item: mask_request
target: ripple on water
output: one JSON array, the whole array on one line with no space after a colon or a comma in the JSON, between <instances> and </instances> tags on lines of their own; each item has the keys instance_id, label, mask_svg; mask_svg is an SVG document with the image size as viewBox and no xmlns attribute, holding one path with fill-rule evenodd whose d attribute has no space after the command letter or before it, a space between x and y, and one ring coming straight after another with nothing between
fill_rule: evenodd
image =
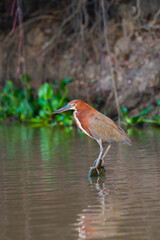
<instances>
[{"instance_id":1,"label":"ripple on water","mask_svg":"<svg viewBox=\"0 0 160 240\"><path fill-rule=\"evenodd\" d=\"M102 239L137 240L149 239L159 240L160 232L160 162L159 158L160 152L160 130L155 130L141 131L132 135L133 145L131 148L121 145L116 145L112 147L105 162L106 172L106 176L103 178L87 179L88 170L96 158L99 150L97 143L86 137L78 134L74 129L68 135L62 131L48 128L34 129L26 126L12 125L7 126L0 126L0 175L1 179L0 186L0 239L6 240L13 239L28 239L32 240L51 239L63 239L67 240L76 239Z\"/></svg>"}]
</instances>

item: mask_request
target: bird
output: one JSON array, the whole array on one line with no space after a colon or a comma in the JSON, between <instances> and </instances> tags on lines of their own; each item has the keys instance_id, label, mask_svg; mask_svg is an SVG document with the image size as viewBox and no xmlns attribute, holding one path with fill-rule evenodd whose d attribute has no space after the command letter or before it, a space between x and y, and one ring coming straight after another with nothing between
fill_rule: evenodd
<instances>
[{"instance_id":1,"label":"bird","mask_svg":"<svg viewBox=\"0 0 160 240\"><path fill-rule=\"evenodd\" d=\"M111 119L100 112L93 108L89 105L81 100L77 99L70 101L67 105L61 108L54 112L52 113L55 114L60 113L69 110L74 110L73 113L74 119L78 128L85 134L91 138L95 140L96 140L100 147L100 151L98 156L93 165L90 169L89 174L92 170L96 170L98 175L99 175L99 170L98 170L100 163L102 167L103 166L105 157L107 154L113 142L121 142L130 146L132 145L131 139L129 137L124 130L120 127ZM108 143L107 147L104 151L103 145L106 141Z\"/></svg>"}]
</instances>

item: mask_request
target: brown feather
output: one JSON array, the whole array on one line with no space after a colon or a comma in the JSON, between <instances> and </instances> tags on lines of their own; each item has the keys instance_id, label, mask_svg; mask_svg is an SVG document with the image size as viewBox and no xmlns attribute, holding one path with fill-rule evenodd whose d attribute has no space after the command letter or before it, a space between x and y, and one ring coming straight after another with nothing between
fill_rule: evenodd
<instances>
[{"instance_id":1,"label":"brown feather","mask_svg":"<svg viewBox=\"0 0 160 240\"><path fill-rule=\"evenodd\" d=\"M125 132L123 129L118 126L109 118L97 111L96 110L96 114L92 117L88 123L88 128L95 134L96 134L99 139L102 139L103 142L123 142L129 145L131 145L131 141L129 137Z\"/></svg>"},{"instance_id":2,"label":"brown feather","mask_svg":"<svg viewBox=\"0 0 160 240\"><path fill-rule=\"evenodd\" d=\"M80 100L74 100L69 103L70 104L75 104L76 106L76 110L74 114L75 121L79 129L86 132L92 138L101 139L103 143L104 142L122 142L126 144L131 145L132 144L130 139L123 129L118 126L109 118L96 110L90 106L86 103ZM79 125L80 122L80 127Z\"/></svg>"}]
</instances>

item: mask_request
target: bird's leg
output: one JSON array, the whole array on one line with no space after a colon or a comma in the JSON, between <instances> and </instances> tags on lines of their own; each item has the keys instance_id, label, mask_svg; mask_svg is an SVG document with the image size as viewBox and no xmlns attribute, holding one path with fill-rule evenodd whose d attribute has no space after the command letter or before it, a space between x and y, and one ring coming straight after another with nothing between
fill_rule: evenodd
<instances>
[{"instance_id":1,"label":"bird's leg","mask_svg":"<svg viewBox=\"0 0 160 240\"><path fill-rule=\"evenodd\" d=\"M108 145L105 151L102 156L101 161L102 159L102 167L104 164L104 159L108 152L111 146L111 144L108 144Z\"/></svg>"},{"instance_id":2,"label":"bird's leg","mask_svg":"<svg viewBox=\"0 0 160 240\"><path fill-rule=\"evenodd\" d=\"M98 168L101 158L101 157L103 153L103 148L101 139L97 140L97 141L100 146L100 152L98 157L95 161L93 165L93 168L92 166L90 171L93 169L97 169L98 173L99 172L97 168Z\"/></svg>"}]
</instances>

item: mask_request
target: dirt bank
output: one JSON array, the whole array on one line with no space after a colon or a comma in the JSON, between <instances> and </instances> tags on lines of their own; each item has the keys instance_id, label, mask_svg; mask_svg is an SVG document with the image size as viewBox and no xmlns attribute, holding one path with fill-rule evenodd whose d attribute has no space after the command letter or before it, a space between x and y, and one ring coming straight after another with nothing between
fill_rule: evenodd
<instances>
[{"instance_id":1,"label":"dirt bank","mask_svg":"<svg viewBox=\"0 0 160 240\"><path fill-rule=\"evenodd\" d=\"M153 23L154 17L148 22L141 22L136 9L136 13L129 13L133 6L124 4L118 10L120 23L112 17L107 21L106 30L98 27L98 21L91 25L83 20L83 25L81 21L78 26L74 26L76 13L71 19L65 18L62 22L59 15L48 14L36 16L25 21L22 26L23 30L17 27L11 35L9 31L5 35L1 32L0 39L0 83L2 87L5 83L5 80L10 79L20 86L21 83L21 77L23 73L28 73L30 77L31 86L37 89L43 82L50 81L59 81L65 76L72 77L73 81L68 85L70 98L79 98L86 101L99 102L102 107L111 115L116 115L116 107L113 89L113 77L111 74L111 70L113 71L115 80L119 103L127 108L133 113L149 105L154 105L157 99L160 98L160 43L159 24L157 20ZM110 54L106 46L106 40L109 44ZM111 66L108 64L111 60Z\"/></svg>"}]
</instances>

